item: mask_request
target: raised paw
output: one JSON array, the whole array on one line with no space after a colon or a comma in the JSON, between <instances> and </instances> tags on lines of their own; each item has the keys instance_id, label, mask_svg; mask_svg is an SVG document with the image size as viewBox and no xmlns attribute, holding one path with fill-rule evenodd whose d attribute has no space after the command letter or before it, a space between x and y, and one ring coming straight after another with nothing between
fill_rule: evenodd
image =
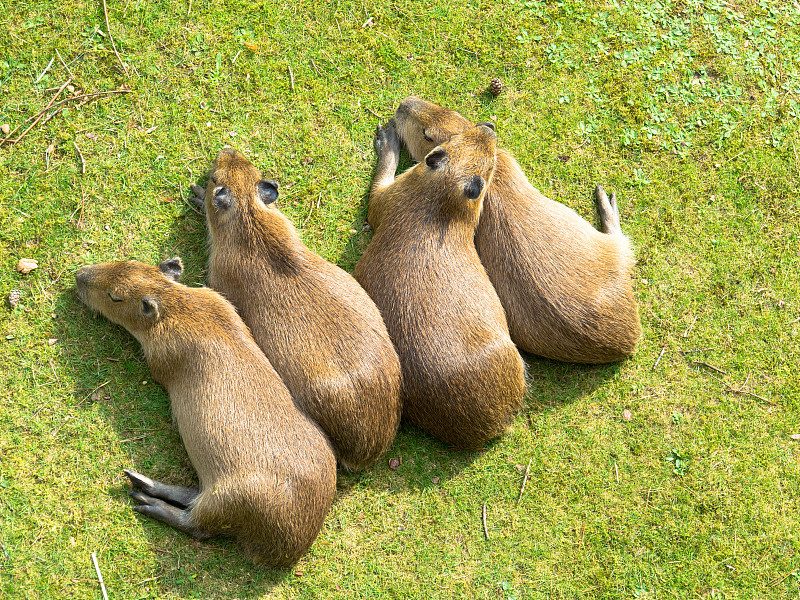
<instances>
[{"instance_id":1,"label":"raised paw","mask_svg":"<svg viewBox=\"0 0 800 600\"><path fill-rule=\"evenodd\" d=\"M597 185L594 192L597 211L603 233L614 235L622 235L617 201L615 193L612 193L610 200L602 187Z\"/></svg>"},{"instance_id":2,"label":"raised paw","mask_svg":"<svg viewBox=\"0 0 800 600\"><path fill-rule=\"evenodd\" d=\"M188 199L193 204L200 210L205 213L205 189L197 184L191 184L191 189L194 195L194 196Z\"/></svg>"},{"instance_id":3,"label":"raised paw","mask_svg":"<svg viewBox=\"0 0 800 600\"><path fill-rule=\"evenodd\" d=\"M381 159L388 155L394 155L399 156L400 150L400 140L396 130L394 120L390 119L386 126L378 125L376 131L374 139L374 146L377 156Z\"/></svg>"}]
</instances>

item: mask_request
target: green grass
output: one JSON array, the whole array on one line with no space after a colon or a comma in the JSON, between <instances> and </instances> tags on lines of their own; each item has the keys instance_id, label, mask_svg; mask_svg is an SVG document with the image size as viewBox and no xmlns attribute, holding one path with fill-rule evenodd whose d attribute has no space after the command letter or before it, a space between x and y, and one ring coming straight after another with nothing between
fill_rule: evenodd
<instances>
[{"instance_id":1,"label":"green grass","mask_svg":"<svg viewBox=\"0 0 800 600\"><path fill-rule=\"evenodd\" d=\"M111 31L130 75L125 76L108 42L101 2L0 2L0 122L16 126L43 107L68 77L85 94L129 85L133 91L67 109L16 144L0 146L0 570L0 596L11 598L101 598L90 556L96 552L111 598L738 598L795 597L800 591L800 444L788 436L800 432L800 283L800 134L800 6L777 0L692 0L332 3L150 2L109 3ZM637 249L635 288L645 332L637 355L621 364L599 367L574 366L528 357L532 382L529 400L510 434L477 453L452 452L414 428L404 425L390 454L360 476L340 475L336 502L311 552L287 573L252 568L233 541L196 542L132 512L121 469L131 467L165 481L190 484L194 474L170 420L167 394L152 382L137 344L124 330L90 314L74 299L72 276L82 263L133 258L151 262L181 254L191 286L204 283L205 226L183 201L191 182L201 182L218 147L233 143L282 186L279 204L313 250L351 270L369 239L363 228L373 164L372 134L403 97L413 93L456 109L475 121L495 120L502 145L513 151L536 187L593 220L590 191L598 182L619 195L624 228ZM25 276L14 271L19 258L36 258L40 268ZM484 91L495 75L505 84L497 100ZM4 300L13 288L23 293L16 309ZM522 499L517 501L528 461L531 469ZM389 457L403 457L398 471L387 469ZM481 512L486 503L488 540L484 537Z\"/></svg>"}]
</instances>

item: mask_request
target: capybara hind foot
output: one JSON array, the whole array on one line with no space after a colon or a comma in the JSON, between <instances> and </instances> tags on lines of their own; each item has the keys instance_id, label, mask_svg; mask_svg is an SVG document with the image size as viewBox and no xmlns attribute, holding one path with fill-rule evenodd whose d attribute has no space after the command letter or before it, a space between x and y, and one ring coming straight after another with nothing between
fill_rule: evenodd
<instances>
[{"instance_id":1,"label":"capybara hind foot","mask_svg":"<svg viewBox=\"0 0 800 600\"><path fill-rule=\"evenodd\" d=\"M602 232L607 234L616 235L622 235L618 206L615 193L613 191L610 200L606 193L600 185L597 185L595 189L595 199L596 207L600 221Z\"/></svg>"},{"instance_id":2,"label":"capybara hind foot","mask_svg":"<svg viewBox=\"0 0 800 600\"><path fill-rule=\"evenodd\" d=\"M164 523L196 539L207 539L212 535L199 529L191 524L190 518L191 510L179 508L158 498L151 496L140 490L129 490L129 494L138 504L132 508L137 512Z\"/></svg>"},{"instance_id":3,"label":"capybara hind foot","mask_svg":"<svg viewBox=\"0 0 800 600\"><path fill-rule=\"evenodd\" d=\"M123 470L130 480L134 488L141 491L148 496L161 499L166 501L173 505L184 508L189 508L197 497L199 493L198 488L172 485L156 481L133 471L127 469Z\"/></svg>"}]
</instances>

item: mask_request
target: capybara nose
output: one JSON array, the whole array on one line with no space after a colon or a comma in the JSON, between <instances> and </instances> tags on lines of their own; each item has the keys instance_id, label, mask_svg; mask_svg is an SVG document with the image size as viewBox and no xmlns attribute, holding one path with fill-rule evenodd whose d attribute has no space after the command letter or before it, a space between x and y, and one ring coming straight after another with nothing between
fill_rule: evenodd
<instances>
[{"instance_id":1,"label":"capybara nose","mask_svg":"<svg viewBox=\"0 0 800 600\"><path fill-rule=\"evenodd\" d=\"M88 282L90 275L90 268L87 266L82 266L77 272L75 276L76 284L78 288L85 286Z\"/></svg>"}]
</instances>

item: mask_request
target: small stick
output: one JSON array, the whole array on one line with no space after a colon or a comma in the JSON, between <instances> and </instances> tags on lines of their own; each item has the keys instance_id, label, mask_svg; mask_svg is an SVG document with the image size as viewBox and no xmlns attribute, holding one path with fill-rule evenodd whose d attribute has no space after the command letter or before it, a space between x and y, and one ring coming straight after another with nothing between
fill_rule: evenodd
<instances>
[{"instance_id":1,"label":"small stick","mask_svg":"<svg viewBox=\"0 0 800 600\"><path fill-rule=\"evenodd\" d=\"M73 75L71 71L61 56L60 53L56 47L55 51L62 65L68 73L70 76L70 78L73 78Z\"/></svg>"},{"instance_id":2,"label":"small stick","mask_svg":"<svg viewBox=\"0 0 800 600\"><path fill-rule=\"evenodd\" d=\"M486 514L487 510L486 503L483 503L482 512L482 519L483 529L486 541L487 540L489 540L489 535L487 527L487 519Z\"/></svg>"},{"instance_id":3,"label":"small stick","mask_svg":"<svg viewBox=\"0 0 800 600\"><path fill-rule=\"evenodd\" d=\"M27 122L37 117L41 118L41 115L47 112L48 109L52 107L54 102L72 80L71 77L61 86L45 108L43 109L33 117L29 117L25 122ZM0 145L7 141L11 141L11 143L16 143L19 139L15 140L11 140L11 136L22 126L22 124L18 126L11 132L4 139L0 140ZM29 128L25 133L30 130Z\"/></svg>"},{"instance_id":4,"label":"small stick","mask_svg":"<svg viewBox=\"0 0 800 600\"><path fill-rule=\"evenodd\" d=\"M106 31L111 41L113 50L126 76L130 76L116 48L115 44L110 28L109 20L106 3L106 0L103 0L103 7L105 19L106 27Z\"/></svg>"},{"instance_id":5,"label":"small stick","mask_svg":"<svg viewBox=\"0 0 800 600\"><path fill-rule=\"evenodd\" d=\"M53 56L48 64L39 76L35 81L35 83L38 83L44 76L50 68L55 60L55 55L54 58Z\"/></svg>"},{"instance_id":6,"label":"small stick","mask_svg":"<svg viewBox=\"0 0 800 600\"><path fill-rule=\"evenodd\" d=\"M652 368L652 370L655 370L658 366L665 352L666 346L663 346L659 355L655 363Z\"/></svg>"},{"instance_id":7,"label":"small stick","mask_svg":"<svg viewBox=\"0 0 800 600\"><path fill-rule=\"evenodd\" d=\"M714 371L721 374L726 375L727 373L723 370L716 367L706 362L702 361L691 361L692 366L704 367Z\"/></svg>"},{"instance_id":8,"label":"small stick","mask_svg":"<svg viewBox=\"0 0 800 600\"><path fill-rule=\"evenodd\" d=\"M73 145L75 148L77 152L81 162L81 173L84 174L86 173L85 162L84 157L81 151L74 140L73 141Z\"/></svg>"},{"instance_id":9,"label":"small stick","mask_svg":"<svg viewBox=\"0 0 800 600\"><path fill-rule=\"evenodd\" d=\"M368 107L365 107L363 108L374 116L379 119L382 119L382 117Z\"/></svg>"},{"instance_id":10,"label":"small stick","mask_svg":"<svg viewBox=\"0 0 800 600\"><path fill-rule=\"evenodd\" d=\"M530 470L531 462L532 464L532 459L530 459L526 468L520 492L518 497L517 504L520 502L525 489L526 483L528 479Z\"/></svg>"},{"instance_id":11,"label":"small stick","mask_svg":"<svg viewBox=\"0 0 800 600\"><path fill-rule=\"evenodd\" d=\"M697 320L698 316L695 316L694 320L693 321L690 325L684 332L682 337L684 338L688 337L688 336L691 331Z\"/></svg>"},{"instance_id":12,"label":"small stick","mask_svg":"<svg viewBox=\"0 0 800 600\"><path fill-rule=\"evenodd\" d=\"M190 203L188 201L184 196L181 186L178 186L181 198L186 205L192 210L199 215L200 215L204 217L206 216L202 213Z\"/></svg>"},{"instance_id":13,"label":"small stick","mask_svg":"<svg viewBox=\"0 0 800 600\"><path fill-rule=\"evenodd\" d=\"M616 479L616 482L619 484L620 481L617 463L615 460L614 465L614 467Z\"/></svg>"},{"instance_id":14,"label":"small stick","mask_svg":"<svg viewBox=\"0 0 800 600\"><path fill-rule=\"evenodd\" d=\"M750 396L769 404L773 406L778 406L778 403L763 397L751 392L740 389L735 388L721 379L713 375L709 374L709 376L723 384L728 392L744 395Z\"/></svg>"},{"instance_id":15,"label":"small stick","mask_svg":"<svg viewBox=\"0 0 800 600\"><path fill-rule=\"evenodd\" d=\"M193 125L194 128L197 133L201 146L202 151L205 153L206 151L202 136L200 130L195 123Z\"/></svg>"},{"instance_id":16,"label":"small stick","mask_svg":"<svg viewBox=\"0 0 800 600\"><path fill-rule=\"evenodd\" d=\"M98 578L103 596L104 600L108 600L108 596L104 582L98 563L97 558L94 552L91 555Z\"/></svg>"},{"instance_id":17,"label":"small stick","mask_svg":"<svg viewBox=\"0 0 800 600\"><path fill-rule=\"evenodd\" d=\"M109 380L91 390L89 394L86 395L81 401L81 403L87 399L94 393L108 384L112 380Z\"/></svg>"},{"instance_id":18,"label":"small stick","mask_svg":"<svg viewBox=\"0 0 800 600\"><path fill-rule=\"evenodd\" d=\"M192 0L189 0L188 10L187 13L187 17L190 15L192 7Z\"/></svg>"},{"instance_id":19,"label":"small stick","mask_svg":"<svg viewBox=\"0 0 800 600\"><path fill-rule=\"evenodd\" d=\"M772 587L782 582L786 579L791 575L797 572L796 568L795 570L789 572L785 575L784 576L779 578L777 577L770 581L768 584L769 587Z\"/></svg>"},{"instance_id":20,"label":"small stick","mask_svg":"<svg viewBox=\"0 0 800 600\"><path fill-rule=\"evenodd\" d=\"M120 93L129 93L133 90L125 89L113 90L83 95L65 99L53 104L52 100L50 104L28 120L37 119L32 125L16 139L11 139L10 136L0 140L0 145L5 142L15 144L19 142L25 134L36 125L49 108L56 107L71 101L84 100L99 96ZM61 111L57 110L45 119L45 123ZM60 94L60 90L53 99L54 100ZM66 82L61 90L67 86ZM68 80L68 83L72 80Z\"/></svg>"},{"instance_id":21,"label":"small stick","mask_svg":"<svg viewBox=\"0 0 800 600\"><path fill-rule=\"evenodd\" d=\"M288 71L290 78L290 87L293 94L295 91L294 78L292 70L291 65L288 66Z\"/></svg>"},{"instance_id":22,"label":"small stick","mask_svg":"<svg viewBox=\"0 0 800 600\"><path fill-rule=\"evenodd\" d=\"M144 434L137 436L121 440L120 439L120 443L128 442L133 441L137 441L145 438L149 435L148 434Z\"/></svg>"},{"instance_id":23,"label":"small stick","mask_svg":"<svg viewBox=\"0 0 800 600\"><path fill-rule=\"evenodd\" d=\"M716 349L716 347L710 347L708 348L700 348L689 350L683 351L685 350L680 350L681 355L685 355L704 352Z\"/></svg>"}]
</instances>

